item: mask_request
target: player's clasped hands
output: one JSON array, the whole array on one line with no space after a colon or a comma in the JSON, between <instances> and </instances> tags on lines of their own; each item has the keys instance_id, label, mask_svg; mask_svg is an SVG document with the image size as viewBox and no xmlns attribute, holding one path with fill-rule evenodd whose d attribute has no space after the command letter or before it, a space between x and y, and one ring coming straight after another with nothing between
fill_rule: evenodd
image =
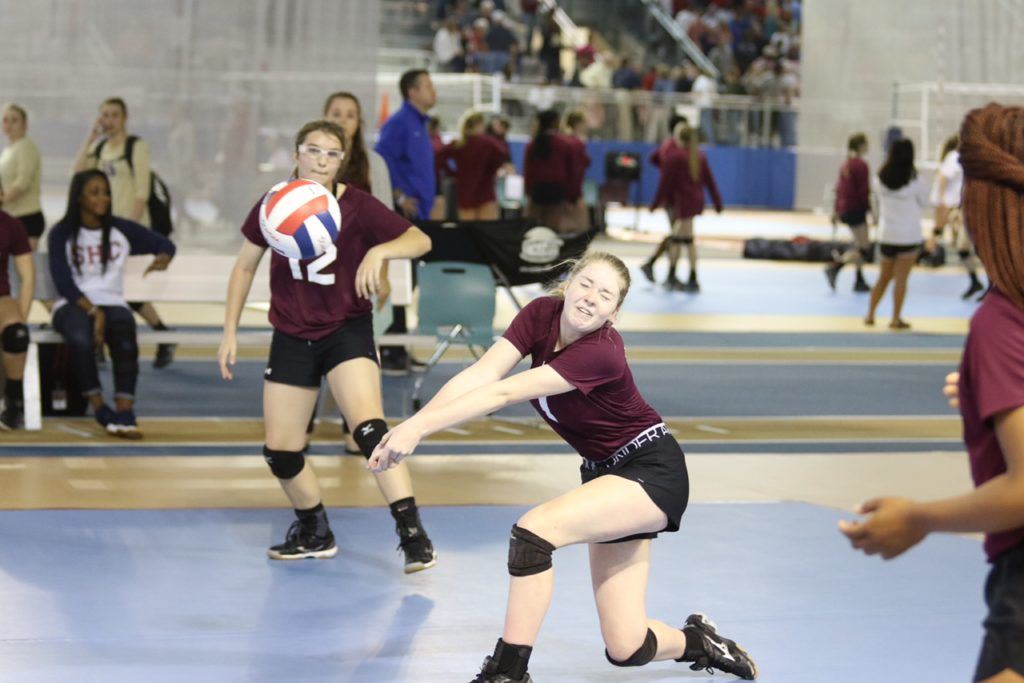
<instances>
[{"instance_id":1,"label":"player's clasped hands","mask_svg":"<svg viewBox=\"0 0 1024 683\"><path fill-rule=\"evenodd\" d=\"M419 431L407 421L390 430L375 448L367 464L368 469L374 472L382 472L396 465L414 452L419 443L421 437Z\"/></svg>"}]
</instances>

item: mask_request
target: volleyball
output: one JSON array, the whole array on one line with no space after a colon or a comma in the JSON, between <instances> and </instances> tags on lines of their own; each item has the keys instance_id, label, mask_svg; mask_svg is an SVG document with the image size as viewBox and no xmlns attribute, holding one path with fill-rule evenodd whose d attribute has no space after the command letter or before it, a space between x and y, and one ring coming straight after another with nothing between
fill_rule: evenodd
<instances>
[{"instance_id":1,"label":"volleyball","mask_svg":"<svg viewBox=\"0 0 1024 683\"><path fill-rule=\"evenodd\" d=\"M277 183L264 195L259 212L259 223L262 234L272 249L283 256L295 259L308 259L318 257L327 251L336 240L341 223L340 208L334 195L325 187L318 182L302 179Z\"/></svg>"}]
</instances>

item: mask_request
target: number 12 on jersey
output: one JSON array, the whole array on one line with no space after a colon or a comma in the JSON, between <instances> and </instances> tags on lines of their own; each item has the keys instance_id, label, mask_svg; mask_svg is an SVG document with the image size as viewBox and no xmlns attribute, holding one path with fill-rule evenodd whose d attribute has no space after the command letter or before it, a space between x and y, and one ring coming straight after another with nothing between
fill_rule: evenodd
<instances>
[{"instance_id":1,"label":"number 12 on jersey","mask_svg":"<svg viewBox=\"0 0 1024 683\"><path fill-rule=\"evenodd\" d=\"M306 277L304 278L301 264L298 259L288 258L293 279L300 280L306 279L313 284L328 286L335 284L335 275L331 273L323 273L322 271L332 264L337 259L337 250L335 245L331 244L326 252L309 263L306 267Z\"/></svg>"}]
</instances>

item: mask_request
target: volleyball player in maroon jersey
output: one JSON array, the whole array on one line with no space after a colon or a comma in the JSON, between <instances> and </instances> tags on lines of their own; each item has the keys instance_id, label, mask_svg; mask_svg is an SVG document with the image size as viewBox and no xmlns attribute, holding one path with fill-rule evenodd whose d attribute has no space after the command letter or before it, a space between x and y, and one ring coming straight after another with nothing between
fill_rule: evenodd
<instances>
[{"instance_id":1,"label":"volleyball player in maroon jersey","mask_svg":"<svg viewBox=\"0 0 1024 683\"><path fill-rule=\"evenodd\" d=\"M23 426L23 375L29 340L29 331L25 324L33 298L35 274L33 261L28 234L20 221L0 210L0 349L6 381L4 395L4 407L0 415L0 430L9 431ZM12 298L8 274L8 260L13 262L21 281L18 299Z\"/></svg>"},{"instance_id":2,"label":"volleyball player in maroon jersey","mask_svg":"<svg viewBox=\"0 0 1024 683\"><path fill-rule=\"evenodd\" d=\"M688 501L689 485L684 455L658 414L641 398L627 364L622 338L612 325L631 282L627 267L616 257L605 253L589 253L573 267L560 293L533 301L518 314L506 332L478 362L449 381L421 411L384 435L367 466L381 472L411 454L424 436L528 399L545 421L582 456L582 486L526 512L511 529L508 568L511 576L504 632L474 683L525 683L531 680L527 672L529 657L551 598L553 587L552 552L561 546L588 543L593 587L608 661L615 666L640 666L656 660L692 661L691 669L716 669L752 680L756 674L754 662L736 643L719 635L713 623L704 615L691 615L681 630L646 617L645 596L650 557L650 541L660 532L676 532ZM532 356L532 369L506 377L525 355Z\"/></svg>"},{"instance_id":3,"label":"volleyball player in maroon jersey","mask_svg":"<svg viewBox=\"0 0 1024 683\"><path fill-rule=\"evenodd\" d=\"M337 553L315 474L304 456L306 426L314 408L321 379L325 379L362 452L369 457L385 431L377 354L372 333L371 297L379 290L381 266L388 259L419 257L430 249L430 240L421 231L362 190L337 182L345 150L344 133L336 124L323 120L305 124L296 135L296 175L334 189L343 219L334 247L315 259L296 260L271 252L271 321L274 331L264 385L265 459L293 505L298 519L291 526L284 542L267 550L272 559L328 558ZM236 332L241 311L267 244L258 225L258 201L241 227L245 239L229 281L223 339L218 355L222 377L231 379L237 348ZM435 565L437 557L420 521L407 468L376 475L378 486L391 507L405 558L406 574Z\"/></svg>"}]
</instances>

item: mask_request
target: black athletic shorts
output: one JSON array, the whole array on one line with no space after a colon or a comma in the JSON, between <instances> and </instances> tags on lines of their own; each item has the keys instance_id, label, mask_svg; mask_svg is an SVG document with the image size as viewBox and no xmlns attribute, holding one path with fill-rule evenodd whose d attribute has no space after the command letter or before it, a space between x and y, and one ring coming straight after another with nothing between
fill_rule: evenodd
<instances>
[{"instance_id":1,"label":"black athletic shorts","mask_svg":"<svg viewBox=\"0 0 1024 683\"><path fill-rule=\"evenodd\" d=\"M582 483L586 483L601 476L614 475L638 482L654 503L666 514L668 521L662 532L674 532L679 529L682 516L687 506L689 495L689 482L684 453L673 436L665 432L654 440L645 442L634 451L612 464L613 457L601 462L585 461L580 468ZM614 543L642 539L657 538L658 532L646 532L632 535L609 542Z\"/></svg>"},{"instance_id":2,"label":"black athletic shorts","mask_svg":"<svg viewBox=\"0 0 1024 683\"><path fill-rule=\"evenodd\" d=\"M1024 542L998 556L993 563L985 585L985 598L989 611L983 623L985 633L974 678L975 682L985 680L1008 668L1020 675L1024 675Z\"/></svg>"},{"instance_id":3,"label":"black athletic shorts","mask_svg":"<svg viewBox=\"0 0 1024 683\"><path fill-rule=\"evenodd\" d=\"M900 245L880 243L879 246L880 253L884 257L892 259L896 258L902 254L919 250L922 246L922 243L918 243L906 245Z\"/></svg>"},{"instance_id":4,"label":"black athletic shorts","mask_svg":"<svg viewBox=\"0 0 1024 683\"><path fill-rule=\"evenodd\" d=\"M319 388L322 378L335 367L343 362L357 358L368 358L379 364L372 328L372 316L368 314L345 321L337 330L321 339L312 342L274 330L268 363L264 375L264 380L302 387Z\"/></svg>"},{"instance_id":5,"label":"black athletic shorts","mask_svg":"<svg viewBox=\"0 0 1024 683\"><path fill-rule=\"evenodd\" d=\"M39 238L43 233L45 229L45 220L42 212L38 212L17 217L22 224L29 237L34 238Z\"/></svg>"},{"instance_id":6,"label":"black athletic shorts","mask_svg":"<svg viewBox=\"0 0 1024 683\"><path fill-rule=\"evenodd\" d=\"M867 213L866 209L845 212L839 215L839 220L843 223L852 228L864 225L867 223Z\"/></svg>"}]
</instances>

